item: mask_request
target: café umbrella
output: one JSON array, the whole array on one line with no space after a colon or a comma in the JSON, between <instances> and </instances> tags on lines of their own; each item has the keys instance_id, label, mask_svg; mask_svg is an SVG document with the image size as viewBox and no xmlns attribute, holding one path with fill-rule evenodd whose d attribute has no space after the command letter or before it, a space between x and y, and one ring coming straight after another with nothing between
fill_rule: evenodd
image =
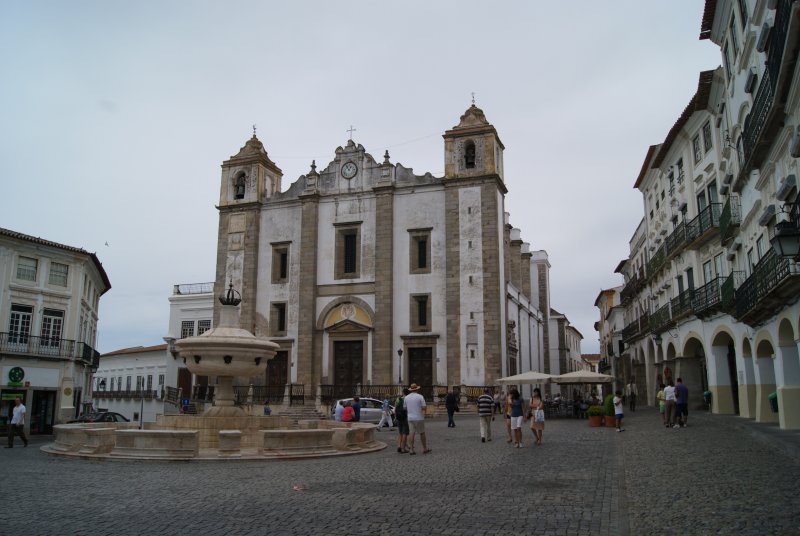
<instances>
[{"instance_id":1,"label":"caf\u00e9 umbrella","mask_svg":"<svg viewBox=\"0 0 800 536\"><path fill-rule=\"evenodd\" d=\"M531 371L523 373L498 379L498 383L505 384L519 385L524 384L541 384L550 383L552 377L554 376L536 371Z\"/></svg>"},{"instance_id":2,"label":"caf\u00e9 umbrella","mask_svg":"<svg viewBox=\"0 0 800 536\"><path fill-rule=\"evenodd\" d=\"M608 383L612 382L614 380L613 376L585 370L580 370L552 377L552 381L558 384L585 384Z\"/></svg>"}]
</instances>

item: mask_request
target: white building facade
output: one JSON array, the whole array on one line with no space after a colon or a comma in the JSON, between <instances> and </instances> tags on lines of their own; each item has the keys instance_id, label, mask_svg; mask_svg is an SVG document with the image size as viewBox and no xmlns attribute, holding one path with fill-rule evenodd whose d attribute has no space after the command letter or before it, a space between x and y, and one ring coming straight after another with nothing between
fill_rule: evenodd
<instances>
[{"instance_id":1,"label":"white building facade","mask_svg":"<svg viewBox=\"0 0 800 536\"><path fill-rule=\"evenodd\" d=\"M779 422L782 428L800 429L800 304L800 274L797 253L780 253L775 246L782 237L797 248L800 232L798 219L797 158L800 154L800 72L796 69L800 26L797 2L789 0L766 1L746 0L716 1L706 1L701 37L721 47L723 66L700 74L697 91L661 145L651 146L635 185L643 194L644 218L621 270L626 280L621 299L627 313L623 336L629 373L646 376L647 402L652 404L659 383L681 377L690 390L690 406L703 407L703 393L710 393L714 413L733 413L762 422ZM643 229L645 240L635 239Z\"/></svg>"},{"instance_id":2,"label":"white building facade","mask_svg":"<svg viewBox=\"0 0 800 536\"><path fill-rule=\"evenodd\" d=\"M112 287L97 256L82 249L0 228L0 325L5 329L0 334L0 374L3 378L0 393L0 427L6 427L15 396L21 397L27 409L26 432L33 434L51 434L53 424L63 423L79 414L84 403L89 401L91 373L99 361L99 354L95 349L100 297Z\"/></svg>"}]
</instances>

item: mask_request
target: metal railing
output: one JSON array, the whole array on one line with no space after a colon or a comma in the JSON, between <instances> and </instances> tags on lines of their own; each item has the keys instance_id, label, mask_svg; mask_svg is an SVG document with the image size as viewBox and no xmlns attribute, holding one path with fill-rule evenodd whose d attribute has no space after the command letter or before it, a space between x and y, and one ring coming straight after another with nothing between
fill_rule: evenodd
<instances>
[{"instance_id":1,"label":"metal railing","mask_svg":"<svg viewBox=\"0 0 800 536\"><path fill-rule=\"evenodd\" d=\"M282 403L285 392L285 385L261 385L255 386L243 385L233 386L234 394L234 405L256 404L261 405L267 400Z\"/></svg>"},{"instance_id":2,"label":"metal railing","mask_svg":"<svg viewBox=\"0 0 800 536\"><path fill-rule=\"evenodd\" d=\"M196 294L213 293L214 282L205 282L203 283L181 284L174 285L173 290L173 295L189 295Z\"/></svg>"},{"instance_id":3,"label":"metal railing","mask_svg":"<svg viewBox=\"0 0 800 536\"><path fill-rule=\"evenodd\" d=\"M720 215L722 208L722 203L711 203L700 211L698 215L687 223L686 228L687 247L695 241L703 237L708 231L719 227Z\"/></svg>"},{"instance_id":4,"label":"metal railing","mask_svg":"<svg viewBox=\"0 0 800 536\"><path fill-rule=\"evenodd\" d=\"M711 313L719 308L721 304L721 288L723 281L722 277L717 277L710 280L709 282L695 290L692 305L694 312L698 316Z\"/></svg>"},{"instance_id":5,"label":"metal railing","mask_svg":"<svg viewBox=\"0 0 800 536\"><path fill-rule=\"evenodd\" d=\"M792 6L795 0L778 0L773 28L770 31L770 44L767 53L766 67L762 75L753 103L752 110L745 120L742 136L743 160L740 164L741 171L746 172L760 164L753 157L762 135L768 125L775 100L776 92L776 86L780 73L791 14Z\"/></svg>"},{"instance_id":6,"label":"metal railing","mask_svg":"<svg viewBox=\"0 0 800 536\"><path fill-rule=\"evenodd\" d=\"M665 245L661 245L655 253L647 263L647 272L651 278L655 276L661 269L665 265L666 257L666 249Z\"/></svg>"},{"instance_id":7,"label":"metal railing","mask_svg":"<svg viewBox=\"0 0 800 536\"><path fill-rule=\"evenodd\" d=\"M680 222L675 228L667 237L665 241L666 251L669 254L674 254L684 247L687 241L686 227L685 222Z\"/></svg>"},{"instance_id":8,"label":"metal railing","mask_svg":"<svg viewBox=\"0 0 800 536\"><path fill-rule=\"evenodd\" d=\"M722 284L721 289L721 307L723 311L730 314L734 312L736 306L735 297L735 292L745 280L745 272L741 271L733 271L725 280Z\"/></svg>"},{"instance_id":9,"label":"metal railing","mask_svg":"<svg viewBox=\"0 0 800 536\"><path fill-rule=\"evenodd\" d=\"M193 385L192 389L192 393L191 400L195 401L212 402L214 399L215 385Z\"/></svg>"},{"instance_id":10,"label":"metal railing","mask_svg":"<svg viewBox=\"0 0 800 536\"><path fill-rule=\"evenodd\" d=\"M693 299L694 293L694 289L687 289L671 300L671 314L673 320L686 315L692 312Z\"/></svg>"},{"instance_id":11,"label":"metal railing","mask_svg":"<svg viewBox=\"0 0 800 536\"><path fill-rule=\"evenodd\" d=\"M90 345L72 340L48 337L33 336L22 332L2 332L0 336L0 353L19 354L40 357L62 359L80 359L96 368L99 364L100 354Z\"/></svg>"},{"instance_id":12,"label":"metal railing","mask_svg":"<svg viewBox=\"0 0 800 536\"><path fill-rule=\"evenodd\" d=\"M144 390L125 389L121 390L114 390L110 391L104 390L97 390L93 391L92 396L97 399L108 399L112 398L121 399L127 398L128 399L143 399L148 400L161 398L158 390Z\"/></svg>"},{"instance_id":13,"label":"metal railing","mask_svg":"<svg viewBox=\"0 0 800 536\"><path fill-rule=\"evenodd\" d=\"M789 277L797 274L796 267L793 271L794 264L776 254L774 250L770 248L756 265L752 273L741 285L736 291L735 295L736 307L736 317L741 320L757 309L761 301Z\"/></svg>"},{"instance_id":14,"label":"metal railing","mask_svg":"<svg viewBox=\"0 0 800 536\"><path fill-rule=\"evenodd\" d=\"M733 237L734 231L741 223L741 204L739 196L730 196L727 200L723 207L719 220L720 236L722 243Z\"/></svg>"},{"instance_id":15,"label":"metal railing","mask_svg":"<svg viewBox=\"0 0 800 536\"><path fill-rule=\"evenodd\" d=\"M663 331L671 322L672 318L670 312L670 303L667 303L650 315L650 326L652 331L657 332Z\"/></svg>"}]
</instances>

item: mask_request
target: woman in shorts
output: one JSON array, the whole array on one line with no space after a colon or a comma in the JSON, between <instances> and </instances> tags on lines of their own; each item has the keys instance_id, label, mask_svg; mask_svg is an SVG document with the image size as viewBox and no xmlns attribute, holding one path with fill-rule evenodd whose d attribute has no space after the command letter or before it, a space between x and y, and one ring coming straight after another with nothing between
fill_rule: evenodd
<instances>
[{"instance_id":1,"label":"woman in shorts","mask_svg":"<svg viewBox=\"0 0 800 536\"><path fill-rule=\"evenodd\" d=\"M510 393L510 425L516 448L521 448L522 444L522 435L521 428L524 417L524 402L520 394L516 389L512 389Z\"/></svg>"},{"instance_id":2,"label":"woman in shorts","mask_svg":"<svg viewBox=\"0 0 800 536\"><path fill-rule=\"evenodd\" d=\"M536 445L541 445L544 427L545 418L544 413L544 405L541 396L541 392L539 388L535 388L533 394L530 405L531 415L531 421L530 426L531 430L534 435Z\"/></svg>"}]
</instances>

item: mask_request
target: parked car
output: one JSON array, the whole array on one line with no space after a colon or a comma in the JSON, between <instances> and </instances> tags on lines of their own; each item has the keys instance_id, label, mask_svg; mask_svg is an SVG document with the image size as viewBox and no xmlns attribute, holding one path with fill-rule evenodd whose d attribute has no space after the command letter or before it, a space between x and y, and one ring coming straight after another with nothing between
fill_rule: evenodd
<instances>
[{"instance_id":1,"label":"parked car","mask_svg":"<svg viewBox=\"0 0 800 536\"><path fill-rule=\"evenodd\" d=\"M106 412L93 412L81 415L76 419L67 422L69 423L80 423L103 422L130 422L128 418L118 413L105 411Z\"/></svg>"},{"instance_id":2,"label":"parked car","mask_svg":"<svg viewBox=\"0 0 800 536\"><path fill-rule=\"evenodd\" d=\"M379 423L382 415L382 409L383 401L372 398L360 398L361 410L361 415L360 422L372 423L375 424ZM342 406L344 402L353 402L353 398L338 399L332 407L331 417L332 421L335 417L336 406ZM390 410L394 416L394 406L390 405Z\"/></svg>"}]
</instances>

